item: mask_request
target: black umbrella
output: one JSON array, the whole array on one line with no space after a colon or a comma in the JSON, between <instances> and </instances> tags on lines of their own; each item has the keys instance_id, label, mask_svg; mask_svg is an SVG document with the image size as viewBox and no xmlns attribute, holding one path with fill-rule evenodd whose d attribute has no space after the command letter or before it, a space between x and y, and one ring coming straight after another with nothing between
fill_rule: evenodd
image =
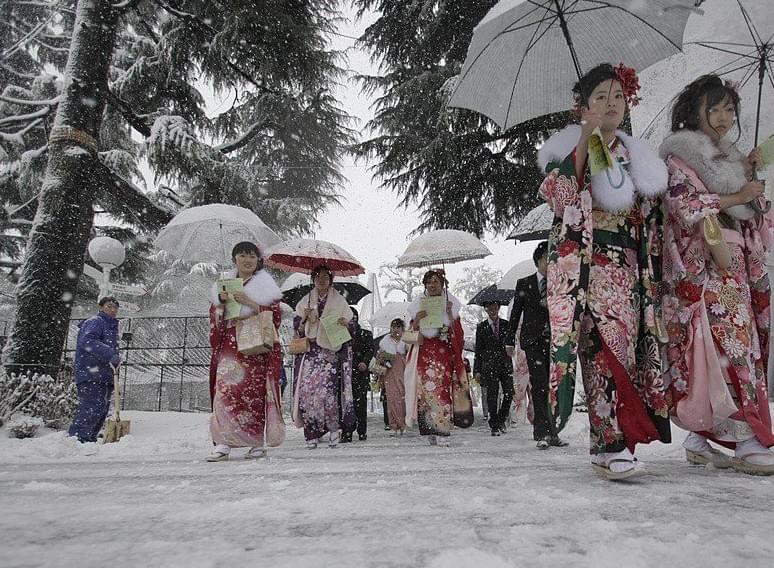
<instances>
[{"instance_id":1,"label":"black umbrella","mask_svg":"<svg viewBox=\"0 0 774 568\"><path fill-rule=\"evenodd\" d=\"M508 305L514 296L514 290L498 289L495 283L477 293L468 303L468 305L478 305L482 306L487 303L495 302L502 306Z\"/></svg>"},{"instance_id":2,"label":"black umbrella","mask_svg":"<svg viewBox=\"0 0 774 568\"><path fill-rule=\"evenodd\" d=\"M334 281L333 286L346 300L349 305L355 305L366 296L372 293L369 289L357 282L342 281L340 282ZM293 307L295 307L302 297L308 293L312 289L312 284L306 284L283 290L283 302Z\"/></svg>"}]
</instances>

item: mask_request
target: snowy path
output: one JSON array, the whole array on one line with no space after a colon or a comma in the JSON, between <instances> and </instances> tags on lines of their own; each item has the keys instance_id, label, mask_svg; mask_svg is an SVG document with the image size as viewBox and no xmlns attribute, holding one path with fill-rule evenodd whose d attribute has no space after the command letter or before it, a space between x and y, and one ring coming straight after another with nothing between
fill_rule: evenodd
<instances>
[{"instance_id":1,"label":"snowy path","mask_svg":"<svg viewBox=\"0 0 774 568\"><path fill-rule=\"evenodd\" d=\"M535 451L529 427L523 425L500 438L492 438L480 421L470 431L455 431L451 448L430 447L413 432L398 441L387 437L379 416L372 416L368 441L310 451L304 448L300 431L290 427L288 441L267 460L246 462L236 450L230 462L206 464L201 459L209 450L205 415L129 412L134 435L116 444L79 446L59 433L24 441L0 438L5 463L0 470L0 566L123 566L382 567L483 568L556 566L767 567L774 565L774 540L771 535L774 480L686 466L679 445L654 445L638 452L653 475L626 483L610 483L592 475L586 454L586 415L574 415L565 434L570 448Z\"/></svg>"}]
</instances>

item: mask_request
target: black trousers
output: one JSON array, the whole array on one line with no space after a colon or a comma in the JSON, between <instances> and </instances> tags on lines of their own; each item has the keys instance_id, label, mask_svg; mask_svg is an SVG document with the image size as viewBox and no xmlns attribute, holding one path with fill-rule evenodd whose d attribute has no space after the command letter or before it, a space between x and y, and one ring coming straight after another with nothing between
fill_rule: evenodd
<instances>
[{"instance_id":1,"label":"black trousers","mask_svg":"<svg viewBox=\"0 0 774 568\"><path fill-rule=\"evenodd\" d=\"M383 408L383 415L385 427L389 427L389 420L387 400L386 391L383 387L380 396L382 402Z\"/></svg>"},{"instance_id":2,"label":"black trousers","mask_svg":"<svg viewBox=\"0 0 774 568\"><path fill-rule=\"evenodd\" d=\"M514 395L514 391L513 374L504 370L499 372L484 375L482 378L486 383L487 393L486 393L489 416L489 427L494 430L504 426L508 418ZM498 400L501 387L503 395L498 410Z\"/></svg>"},{"instance_id":3,"label":"black trousers","mask_svg":"<svg viewBox=\"0 0 774 568\"><path fill-rule=\"evenodd\" d=\"M353 372L352 378L353 400L354 408L356 419L356 429L358 434L362 435L367 433L367 410L368 394L370 391L370 377L367 373L364 377Z\"/></svg>"},{"instance_id":4,"label":"black trousers","mask_svg":"<svg viewBox=\"0 0 774 568\"><path fill-rule=\"evenodd\" d=\"M533 431L534 440L539 440L556 435L556 427L549 414L548 396L550 363L548 343L540 344L524 348L528 364L532 398L534 410Z\"/></svg>"}]
</instances>

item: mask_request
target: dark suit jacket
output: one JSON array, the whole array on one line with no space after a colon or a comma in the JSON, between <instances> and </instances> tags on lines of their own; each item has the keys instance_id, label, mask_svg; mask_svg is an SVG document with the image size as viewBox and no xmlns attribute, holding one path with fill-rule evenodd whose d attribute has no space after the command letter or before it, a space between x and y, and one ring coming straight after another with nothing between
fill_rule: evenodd
<instances>
[{"instance_id":1,"label":"dark suit jacket","mask_svg":"<svg viewBox=\"0 0 774 568\"><path fill-rule=\"evenodd\" d=\"M549 316L547 306L542 304L537 276L536 273L517 281L512 312L510 318L511 335L508 340L508 345L515 345L515 333L521 319L520 344L525 351L531 348L541 347L550 342Z\"/></svg>"},{"instance_id":2,"label":"dark suit jacket","mask_svg":"<svg viewBox=\"0 0 774 568\"><path fill-rule=\"evenodd\" d=\"M513 365L511 357L506 352L506 341L513 333L507 320L500 317L498 327L499 337L496 337L488 318L477 325L475 339L475 346L474 373L479 373L483 376L488 376L493 374L508 373L513 373Z\"/></svg>"},{"instance_id":3,"label":"dark suit jacket","mask_svg":"<svg viewBox=\"0 0 774 568\"><path fill-rule=\"evenodd\" d=\"M374 348L374 341L372 332L359 327L357 329L353 335L352 343L353 353L352 367L353 377L363 380L367 379L370 380L370 375L369 371L361 372L357 369L359 363L364 363L367 367L375 353Z\"/></svg>"}]
</instances>

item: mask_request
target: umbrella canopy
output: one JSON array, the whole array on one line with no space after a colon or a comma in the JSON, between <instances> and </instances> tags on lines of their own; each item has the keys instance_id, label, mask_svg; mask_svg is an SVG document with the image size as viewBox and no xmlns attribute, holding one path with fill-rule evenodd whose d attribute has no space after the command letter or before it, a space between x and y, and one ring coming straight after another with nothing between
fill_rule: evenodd
<instances>
[{"instance_id":1,"label":"umbrella canopy","mask_svg":"<svg viewBox=\"0 0 774 568\"><path fill-rule=\"evenodd\" d=\"M693 14L686 24L684 52L652 66L641 74L643 101L632 114L633 129L657 146L670 131L671 111L675 98L688 81L705 74L716 74L736 84L740 95L741 114L738 118L741 135L737 145L746 151L755 146L759 140L772 132L770 119L762 124L769 127L759 132L760 116L769 117L774 115L774 12L771 0L736 0L727 2L703 2L701 6L702 14ZM732 140L737 132L731 132Z\"/></svg>"},{"instance_id":2,"label":"umbrella canopy","mask_svg":"<svg viewBox=\"0 0 774 568\"><path fill-rule=\"evenodd\" d=\"M407 324L409 320L409 302L387 302L382 308L377 311L367 320L373 329L388 329L392 320L400 317Z\"/></svg>"},{"instance_id":3,"label":"umbrella canopy","mask_svg":"<svg viewBox=\"0 0 774 568\"><path fill-rule=\"evenodd\" d=\"M310 274L315 267L323 264L330 268L336 276L352 276L363 274L365 270L357 260L345 250L337 245L326 241L310 239L294 239L277 244L265 253L265 262L267 266L290 272L298 272L306 274Z\"/></svg>"},{"instance_id":4,"label":"umbrella canopy","mask_svg":"<svg viewBox=\"0 0 774 568\"><path fill-rule=\"evenodd\" d=\"M231 251L233 246L242 241L251 241L262 251L280 242L280 238L253 212L245 208L223 204L209 204L185 209L175 216L159 233L154 243L156 248L167 252L175 257L188 261L207 262L228 265L232 264Z\"/></svg>"},{"instance_id":5,"label":"umbrella canopy","mask_svg":"<svg viewBox=\"0 0 774 568\"><path fill-rule=\"evenodd\" d=\"M311 290L312 285L308 276L300 273L294 273L289 276L281 286L281 290L283 293L283 301L290 306L296 306L303 296ZM372 291L359 282L356 277L334 277L333 287L342 294L349 305L355 305Z\"/></svg>"},{"instance_id":6,"label":"umbrella canopy","mask_svg":"<svg viewBox=\"0 0 774 568\"><path fill-rule=\"evenodd\" d=\"M478 292L468 303L468 305L475 305L484 306L485 304L494 302L502 306L508 305L513 297L514 295L514 290L497 288L499 287L495 284L492 285Z\"/></svg>"},{"instance_id":7,"label":"umbrella canopy","mask_svg":"<svg viewBox=\"0 0 774 568\"><path fill-rule=\"evenodd\" d=\"M507 238L519 241L542 240L547 239L554 219L554 214L547 204L543 203L529 211L526 216L519 221Z\"/></svg>"},{"instance_id":8,"label":"umbrella canopy","mask_svg":"<svg viewBox=\"0 0 774 568\"><path fill-rule=\"evenodd\" d=\"M621 0L503 0L492 8L476 27L462 71L456 81L449 105L476 111L488 117L504 130L533 118L570 109L573 105L571 87L582 71L602 62L623 63L640 70L681 50L684 27L695 0L653 0L643 1Z\"/></svg>"},{"instance_id":9,"label":"umbrella canopy","mask_svg":"<svg viewBox=\"0 0 774 568\"><path fill-rule=\"evenodd\" d=\"M490 250L473 234L458 230L443 229L431 231L419 236L410 243L402 255L398 258L397 267L420 267L443 263L450 263L483 258L492 254Z\"/></svg>"},{"instance_id":10,"label":"umbrella canopy","mask_svg":"<svg viewBox=\"0 0 774 568\"><path fill-rule=\"evenodd\" d=\"M496 285L498 288L506 290L515 290L517 281L530 275L536 272L536 266L532 259L527 259L518 263L506 272Z\"/></svg>"}]
</instances>

